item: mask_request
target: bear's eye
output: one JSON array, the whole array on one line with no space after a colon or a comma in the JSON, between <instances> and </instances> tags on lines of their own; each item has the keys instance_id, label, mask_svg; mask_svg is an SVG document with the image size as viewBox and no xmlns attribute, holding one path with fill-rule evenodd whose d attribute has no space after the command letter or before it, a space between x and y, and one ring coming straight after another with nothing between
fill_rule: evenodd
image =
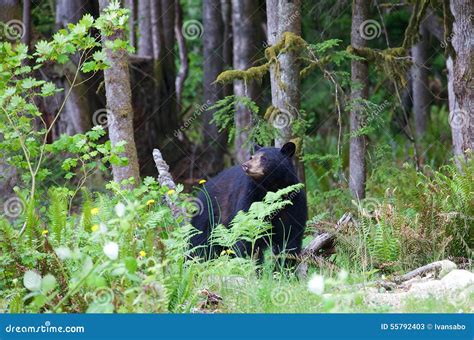
<instances>
[{"instance_id":1,"label":"bear's eye","mask_svg":"<svg viewBox=\"0 0 474 340\"><path fill-rule=\"evenodd\" d=\"M253 158L253 156L250 156L250 160L254 159Z\"/></svg>"},{"instance_id":2,"label":"bear's eye","mask_svg":"<svg viewBox=\"0 0 474 340\"><path fill-rule=\"evenodd\" d=\"M265 161L268 159L264 156L262 156L261 159L261 161Z\"/></svg>"}]
</instances>

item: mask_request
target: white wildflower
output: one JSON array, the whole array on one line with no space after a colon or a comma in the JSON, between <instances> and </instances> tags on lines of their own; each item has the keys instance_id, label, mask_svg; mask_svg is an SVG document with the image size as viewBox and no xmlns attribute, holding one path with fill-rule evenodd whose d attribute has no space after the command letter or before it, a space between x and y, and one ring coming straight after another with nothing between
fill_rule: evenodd
<instances>
[{"instance_id":1,"label":"white wildflower","mask_svg":"<svg viewBox=\"0 0 474 340\"><path fill-rule=\"evenodd\" d=\"M338 279L341 281L345 281L348 277L348 273L345 269L341 270L338 274Z\"/></svg>"},{"instance_id":2,"label":"white wildflower","mask_svg":"<svg viewBox=\"0 0 474 340\"><path fill-rule=\"evenodd\" d=\"M319 295L323 294L324 290L324 277L320 275L315 274L309 281L308 283L308 287L309 291L315 294Z\"/></svg>"},{"instance_id":3,"label":"white wildflower","mask_svg":"<svg viewBox=\"0 0 474 340\"><path fill-rule=\"evenodd\" d=\"M116 260L118 258L119 248L118 244L114 242L108 242L104 245L103 250L104 252L107 257L112 260Z\"/></svg>"},{"instance_id":4,"label":"white wildflower","mask_svg":"<svg viewBox=\"0 0 474 340\"><path fill-rule=\"evenodd\" d=\"M71 257L71 251L68 247L62 246L61 246L57 248L56 247L55 251L58 257L62 260L63 260L67 259Z\"/></svg>"},{"instance_id":5,"label":"white wildflower","mask_svg":"<svg viewBox=\"0 0 474 340\"><path fill-rule=\"evenodd\" d=\"M115 206L115 211L117 216L121 218L122 217L125 215L125 210L126 208L124 204L120 202Z\"/></svg>"}]
</instances>

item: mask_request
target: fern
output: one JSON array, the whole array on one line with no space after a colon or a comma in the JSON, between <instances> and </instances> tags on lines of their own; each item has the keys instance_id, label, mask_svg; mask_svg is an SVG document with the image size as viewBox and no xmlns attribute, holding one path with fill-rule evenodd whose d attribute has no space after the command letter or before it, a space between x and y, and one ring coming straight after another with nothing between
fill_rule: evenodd
<instances>
[{"instance_id":1,"label":"fern","mask_svg":"<svg viewBox=\"0 0 474 340\"><path fill-rule=\"evenodd\" d=\"M48 195L50 199L48 211L49 225L52 231L52 233L57 244L61 244L61 238L67 222L68 208L68 190L65 188L52 188L48 191Z\"/></svg>"},{"instance_id":2,"label":"fern","mask_svg":"<svg viewBox=\"0 0 474 340\"><path fill-rule=\"evenodd\" d=\"M84 230L86 231L90 231L92 226L92 216L91 212L92 206L92 199L91 199L89 191L85 188L83 188L82 191L83 196L82 211L82 225Z\"/></svg>"},{"instance_id":3,"label":"fern","mask_svg":"<svg viewBox=\"0 0 474 340\"><path fill-rule=\"evenodd\" d=\"M292 203L286 196L299 191L303 188L303 184L295 184L279 190L276 192L268 192L262 202L253 202L247 212L239 211L230 224L230 228L220 225L216 226L211 233L211 244L228 248L232 248L238 241L243 240L252 244L252 250L256 241L262 237L267 236L272 227L270 221L272 216L287 205Z\"/></svg>"}]
</instances>

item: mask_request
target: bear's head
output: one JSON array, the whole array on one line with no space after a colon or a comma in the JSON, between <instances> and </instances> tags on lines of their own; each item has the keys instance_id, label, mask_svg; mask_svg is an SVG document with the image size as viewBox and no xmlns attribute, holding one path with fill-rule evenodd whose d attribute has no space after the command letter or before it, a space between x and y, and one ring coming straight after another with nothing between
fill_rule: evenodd
<instances>
[{"instance_id":1,"label":"bear's head","mask_svg":"<svg viewBox=\"0 0 474 340\"><path fill-rule=\"evenodd\" d=\"M244 162L242 166L243 171L250 177L256 181L260 182L265 181L271 183L277 182L285 185L288 179L293 179L295 173L292 160L296 148L294 143L288 142L280 148L255 146L255 151L248 161Z\"/></svg>"}]
</instances>

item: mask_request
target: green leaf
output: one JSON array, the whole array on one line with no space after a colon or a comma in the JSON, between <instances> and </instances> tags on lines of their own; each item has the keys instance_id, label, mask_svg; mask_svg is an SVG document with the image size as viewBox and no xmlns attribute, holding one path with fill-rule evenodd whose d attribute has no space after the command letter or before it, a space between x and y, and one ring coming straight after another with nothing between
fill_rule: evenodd
<instances>
[{"instance_id":1,"label":"green leaf","mask_svg":"<svg viewBox=\"0 0 474 340\"><path fill-rule=\"evenodd\" d=\"M41 288L42 292L46 294L47 293L55 288L57 284L57 282L54 276L50 274L48 274L42 278L41 283Z\"/></svg>"},{"instance_id":2,"label":"green leaf","mask_svg":"<svg viewBox=\"0 0 474 340\"><path fill-rule=\"evenodd\" d=\"M135 273L137 269L137 262L135 258L133 257L128 257L124 259L125 266L130 273Z\"/></svg>"},{"instance_id":3,"label":"green leaf","mask_svg":"<svg viewBox=\"0 0 474 340\"><path fill-rule=\"evenodd\" d=\"M41 88L41 96L44 97L50 96L53 95L56 90L56 87L54 83L50 82L46 82Z\"/></svg>"},{"instance_id":4,"label":"green leaf","mask_svg":"<svg viewBox=\"0 0 474 340\"><path fill-rule=\"evenodd\" d=\"M96 61L105 62L106 60L106 54L102 51L98 51L93 54L93 59Z\"/></svg>"},{"instance_id":5,"label":"green leaf","mask_svg":"<svg viewBox=\"0 0 474 340\"><path fill-rule=\"evenodd\" d=\"M60 64L64 64L68 62L69 61L69 57L65 54L60 54L57 58L58 63Z\"/></svg>"},{"instance_id":6,"label":"green leaf","mask_svg":"<svg viewBox=\"0 0 474 340\"><path fill-rule=\"evenodd\" d=\"M82 72L86 73L97 70L98 69L97 64L95 61L88 61L83 64L82 69L81 67Z\"/></svg>"}]
</instances>

